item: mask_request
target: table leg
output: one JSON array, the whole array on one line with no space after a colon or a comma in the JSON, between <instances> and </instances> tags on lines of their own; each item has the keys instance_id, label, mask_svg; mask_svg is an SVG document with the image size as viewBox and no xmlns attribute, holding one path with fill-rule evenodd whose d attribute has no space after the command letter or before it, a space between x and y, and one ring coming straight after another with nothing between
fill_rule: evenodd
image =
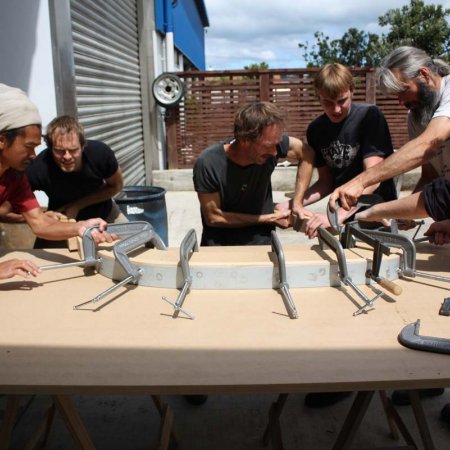
<instances>
[{"instance_id":1,"label":"table leg","mask_svg":"<svg viewBox=\"0 0 450 450\"><path fill-rule=\"evenodd\" d=\"M95 450L95 447L78 413L75 408L73 403L70 397L66 395L57 395L53 396L56 406L64 421L66 426L71 434L78 447L84 450Z\"/></svg>"},{"instance_id":2,"label":"table leg","mask_svg":"<svg viewBox=\"0 0 450 450\"><path fill-rule=\"evenodd\" d=\"M48 440L56 410L55 402L54 404L53 400L51 404L44 415L44 416L36 430L30 439L25 446L23 450L34 450L38 444L39 440L41 439L41 435L44 435L40 448L45 448Z\"/></svg>"},{"instance_id":3,"label":"table leg","mask_svg":"<svg viewBox=\"0 0 450 450\"><path fill-rule=\"evenodd\" d=\"M382 390L384 391L379 391L379 394L382 405L387 419L388 425L390 429L392 439L396 441L398 441L399 437L398 430L397 430L395 418L393 417L391 405L389 403L389 399L387 398L386 391Z\"/></svg>"},{"instance_id":4,"label":"table leg","mask_svg":"<svg viewBox=\"0 0 450 450\"><path fill-rule=\"evenodd\" d=\"M173 418L174 416L173 411L167 403L162 402L159 396L152 395L152 400L160 415L162 421L160 435L160 440L159 449L168 448L169 443L172 442L176 447L178 444L178 440L175 433L172 428L173 426ZM163 439L168 439L166 444L162 443ZM169 435L166 437L167 433Z\"/></svg>"},{"instance_id":5,"label":"table leg","mask_svg":"<svg viewBox=\"0 0 450 450\"><path fill-rule=\"evenodd\" d=\"M349 412L333 447L333 450L344 450L349 449L357 431L366 412L375 392L376 391L362 391L357 393L356 397Z\"/></svg>"},{"instance_id":6,"label":"table leg","mask_svg":"<svg viewBox=\"0 0 450 450\"><path fill-rule=\"evenodd\" d=\"M407 393L409 394L410 401L419 430L425 450L435 450L434 444L431 435L426 419L421 402L419 394L417 390L411 390Z\"/></svg>"},{"instance_id":7,"label":"table leg","mask_svg":"<svg viewBox=\"0 0 450 450\"><path fill-rule=\"evenodd\" d=\"M269 410L269 419L263 437L263 445L267 446L269 442L269 438L271 440L273 449L281 449L283 448L281 432L281 429L279 421L281 414L289 394L280 394L277 400L271 406Z\"/></svg>"},{"instance_id":8,"label":"table leg","mask_svg":"<svg viewBox=\"0 0 450 450\"><path fill-rule=\"evenodd\" d=\"M16 395L9 395L7 398L6 408L5 411L4 416L0 430L0 449L6 449L9 447L12 431L15 425L19 402L20 396Z\"/></svg>"},{"instance_id":9,"label":"table leg","mask_svg":"<svg viewBox=\"0 0 450 450\"><path fill-rule=\"evenodd\" d=\"M394 423L397 427L406 443L410 446L414 448L418 448L401 417L393 405L390 399L386 396L385 391L379 391L384 393L383 405L385 408L386 414L391 417Z\"/></svg>"}]
</instances>

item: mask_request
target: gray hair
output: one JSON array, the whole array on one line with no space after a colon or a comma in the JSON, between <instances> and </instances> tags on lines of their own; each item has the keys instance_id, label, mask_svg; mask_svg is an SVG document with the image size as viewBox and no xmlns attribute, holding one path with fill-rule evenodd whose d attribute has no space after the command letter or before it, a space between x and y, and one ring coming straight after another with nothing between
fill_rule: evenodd
<instances>
[{"instance_id":1,"label":"gray hair","mask_svg":"<svg viewBox=\"0 0 450 450\"><path fill-rule=\"evenodd\" d=\"M444 61L440 59L434 59L428 55L425 51L414 47L405 46L401 46L392 51L387 57L382 60L381 65L377 72L378 84L381 90L386 94L400 94L404 89L403 83L396 78L392 71L397 68L403 76L405 80L411 80L417 77L421 68L426 66L433 73L440 76L444 76L450 74L450 66Z\"/></svg>"}]
</instances>

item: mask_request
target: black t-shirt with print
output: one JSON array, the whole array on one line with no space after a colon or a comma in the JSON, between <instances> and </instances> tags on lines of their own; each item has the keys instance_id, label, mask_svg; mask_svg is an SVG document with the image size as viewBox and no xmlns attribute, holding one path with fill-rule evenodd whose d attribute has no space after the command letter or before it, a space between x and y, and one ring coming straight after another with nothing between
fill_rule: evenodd
<instances>
[{"instance_id":1,"label":"black t-shirt with print","mask_svg":"<svg viewBox=\"0 0 450 450\"><path fill-rule=\"evenodd\" d=\"M364 104L352 104L349 115L339 123L332 123L325 113L315 119L309 126L307 130L307 140L315 152L315 167L328 166L334 181L334 188L338 187L354 178L364 170L363 161L366 157L377 156L387 157L393 153L392 141L387 123L382 113L377 106ZM375 192L381 196L385 201L396 199L396 192L394 183L391 179L382 183Z\"/></svg>"}]
</instances>

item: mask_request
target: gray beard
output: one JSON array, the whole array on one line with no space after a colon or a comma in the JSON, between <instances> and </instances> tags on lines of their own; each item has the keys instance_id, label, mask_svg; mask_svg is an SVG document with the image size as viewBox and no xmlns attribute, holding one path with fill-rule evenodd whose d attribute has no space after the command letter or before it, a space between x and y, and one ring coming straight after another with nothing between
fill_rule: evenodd
<instances>
[{"instance_id":1,"label":"gray beard","mask_svg":"<svg viewBox=\"0 0 450 450\"><path fill-rule=\"evenodd\" d=\"M419 81L418 84L419 89L418 96L418 101L420 104L420 106L410 111L410 113L415 121L420 124L421 128L426 128L430 122L436 109L438 101L438 93L434 90L423 83Z\"/></svg>"}]
</instances>

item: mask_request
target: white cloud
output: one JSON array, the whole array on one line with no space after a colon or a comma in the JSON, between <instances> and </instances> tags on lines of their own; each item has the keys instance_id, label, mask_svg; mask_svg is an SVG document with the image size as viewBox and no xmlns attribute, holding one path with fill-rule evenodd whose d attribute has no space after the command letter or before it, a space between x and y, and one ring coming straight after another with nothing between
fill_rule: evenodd
<instances>
[{"instance_id":1,"label":"white cloud","mask_svg":"<svg viewBox=\"0 0 450 450\"><path fill-rule=\"evenodd\" d=\"M326 0L322 1L290 0L204 0L207 9L210 25L206 35L206 64L209 69L242 69L245 65L266 61L271 68L304 67L298 43L307 41L313 44L315 31L321 31L332 38L338 38L351 27L376 33L387 32L386 28L379 27L377 18L392 8L399 8L410 3L410 0ZM425 0L426 3L441 4L446 8L450 8L450 1L441 2L430 0Z\"/></svg>"}]
</instances>

